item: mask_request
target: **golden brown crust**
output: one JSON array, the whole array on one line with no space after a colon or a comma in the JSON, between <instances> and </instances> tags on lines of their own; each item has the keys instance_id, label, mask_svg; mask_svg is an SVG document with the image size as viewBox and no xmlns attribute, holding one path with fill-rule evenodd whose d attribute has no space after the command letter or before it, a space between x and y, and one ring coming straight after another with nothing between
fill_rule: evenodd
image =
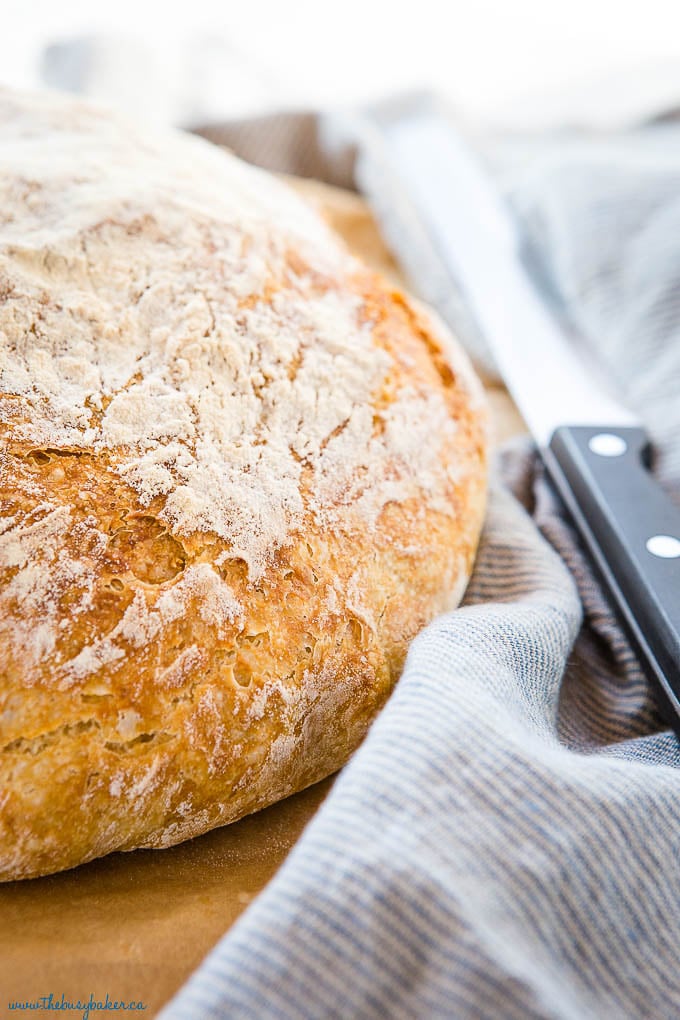
<instances>
[{"instance_id":1,"label":"golden brown crust","mask_svg":"<svg viewBox=\"0 0 680 1020\"><path fill-rule=\"evenodd\" d=\"M294 246L285 255L291 273L316 298L352 303L370 347L384 352L386 369L371 397L372 434L380 449L381 499L370 498L375 466L358 460L350 482L329 467L322 487L313 456L298 456L301 507L285 538L270 548L263 569L256 571L216 529L180 527L164 516L167 492L147 498L120 471L128 449L41 444L21 430L36 412L34 395L0 387L3 412L0 445L0 878L5 880L51 873L115 850L168 846L245 815L322 778L339 768L358 745L400 673L408 643L434 615L457 605L470 572L483 516L486 468L486 421L482 395L466 361L427 313L353 260L341 274L321 272ZM384 436L416 406L418 428L438 425L425 411L436 400L456 428L431 437L432 449L422 470L408 438ZM270 276L256 301L276 303L278 285ZM343 433L343 423L324 440L319 459ZM106 413L107 399L91 412L90 425Z\"/></svg>"}]
</instances>

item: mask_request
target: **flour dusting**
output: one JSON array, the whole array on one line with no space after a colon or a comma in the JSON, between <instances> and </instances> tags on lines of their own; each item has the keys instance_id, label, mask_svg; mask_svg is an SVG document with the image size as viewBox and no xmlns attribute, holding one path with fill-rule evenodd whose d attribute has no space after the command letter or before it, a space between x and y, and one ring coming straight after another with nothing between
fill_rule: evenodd
<instances>
[{"instance_id":1,"label":"flour dusting","mask_svg":"<svg viewBox=\"0 0 680 1020\"><path fill-rule=\"evenodd\" d=\"M45 447L111 454L115 470L135 489L144 507L161 498L159 516L177 536L210 531L229 543L232 557L244 559L254 581L302 523L306 509L323 518L330 501L363 497L369 519L388 501L406 497L436 457L431 434L422 445L434 411L444 431L454 427L440 397L399 396L385 414L387 427L376 436L372 399L388 377L392 359L372 341L372 324L362 319L362 300L343 282L357 267L313 211L278 181L195 138L169 135L153 136L113 116L71 102L3 93L0 98L4 142L0 160L3 197L0 236L0 391L24 398L6 409L16 439ZM312 468L312 496L307 506L300 485L305 466ZM386 475L386 462L397 457L398 475ZM410 448L404 448L404 428L411 430Z\"/></svg>"}]
</instances>

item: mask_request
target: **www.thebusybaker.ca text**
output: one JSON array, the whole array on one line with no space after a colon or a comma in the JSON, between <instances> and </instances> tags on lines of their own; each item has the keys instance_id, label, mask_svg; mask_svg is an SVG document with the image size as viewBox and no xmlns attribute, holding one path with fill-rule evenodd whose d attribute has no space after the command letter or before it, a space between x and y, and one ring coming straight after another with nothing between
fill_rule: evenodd
<instances>
[{"instance_id":1,"label":"www.thebusybaker.ca text","mask_svg":"<svg viewBox=\"0 0 680 1020\"><path fill-rule=\"evenodd\" d=\"M53 992L33 1000L19 1001L10 1001L7 1006L10 1010L33 1011L41 1010L72 1011L80 1013L83 1020L89 1020L90 1014L99 1011L137 1011L146 1009L146 1005L143 1001L129 1000L112 1000L107 992L105 1000L97 999L91 994L87 1000L70 1000L62 993L61 997L56 997Z\"/></svg>"}]
</instances>

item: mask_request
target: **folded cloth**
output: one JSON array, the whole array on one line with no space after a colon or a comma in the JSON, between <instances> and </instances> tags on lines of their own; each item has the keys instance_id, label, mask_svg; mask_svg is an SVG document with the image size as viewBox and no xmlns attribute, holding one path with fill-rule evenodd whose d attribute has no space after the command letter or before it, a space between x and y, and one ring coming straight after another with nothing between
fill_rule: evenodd
<instances>
[{"instance_id":1,"label":"folded cloth","mask_svg":"<svg viewBox=\"0 0 680 1020\"><path fill-rule=\"evenodd\" d=\"M646 679L551 488L529 439L506 446L498 458L478 560L463 607L435 621L414 643L394 694L280 871L161 1014L163 1020L202 1018L435 1018L439 1017L666 1018L680 1015L680 745L658 716ZM680 489L680 126L655 125L613 138L571 136L524 146L499 145L493 154L499 177L522 222L529 254L558 310L597 349L628 401L645 419L658 450L657 469L672 493ZM332 131L309 116L299 122L270 121L206 133L274 169L333 177ZM402 253L418 288L410 235L384 202L376 208L397 255ZM298 133L298 151L273 146L292 126ZM342 147L336 152L341 180L355 165Z\"/></svg>"}]
</instances>

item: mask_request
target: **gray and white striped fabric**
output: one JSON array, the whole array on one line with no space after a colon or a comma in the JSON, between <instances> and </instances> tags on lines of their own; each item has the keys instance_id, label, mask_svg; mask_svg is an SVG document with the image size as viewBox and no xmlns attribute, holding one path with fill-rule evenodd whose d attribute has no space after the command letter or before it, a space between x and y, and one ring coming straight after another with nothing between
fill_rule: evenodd
<instances>
[{"instance_id":1,"label":"gray and white striped fabric","mask_svg":"<svg viewBox=\"0 0 680 1020\"><path fill-rule=\"evenodd\" d=\"M434 622L413 644L401 679L391 699L279 873L162 1013L163 1020L206 1018L570 1018L671 1018L680 1016L680 747L656 713L646 681L542 472L529 440L512 442L499 456L478 560L463 608ZM617 138L569 138L495 152L500 176L526 228L528 249L557 305L604 358L627 398L645 417L659 449L657 468L670 489L680 494L680 127L651 126ZM301 122L296 162L281 164L265 121L261 148L251 125L247 154L279 169L304 170L319 175L332 160L320 145L314 119ZM239 130L219 135L238 149ZM388 233L399 252L400 234L393 223Z\"/></svg>"}]
</instances>

